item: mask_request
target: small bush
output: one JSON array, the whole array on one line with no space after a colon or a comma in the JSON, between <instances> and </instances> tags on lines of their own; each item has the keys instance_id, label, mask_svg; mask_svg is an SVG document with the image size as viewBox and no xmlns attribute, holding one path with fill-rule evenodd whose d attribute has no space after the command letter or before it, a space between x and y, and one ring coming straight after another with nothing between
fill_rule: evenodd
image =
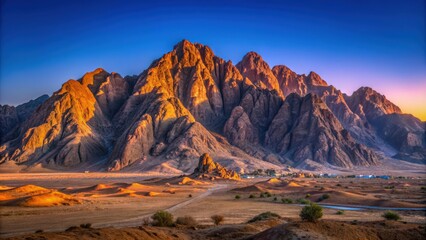
<instances>
[{"instance_id":1,"label":"small bush","mask_svg":"<svg viewBox=\"0 0 426 240\"><path fill-rule=\"evenodd\" d=\"M240 195L236 195L235 198L236 199L240 199L242 197Z\"/></svg>"},{"instance_id":2,"label":"small bush","mask_svg":"<svg viewBox=\"0 0 426 240\"><path fill-rule=\"evenodd\" d=\"M300 204L309 204L310 202L310 201L306 199L300 198L301 199L297 199L296 202Z\"/></svg>"},{"instance_id":3,"label":"small bush","mask_svg":"<svg viewBox=\"0 0 426 240\"><path fill-rule=\"evenodd\" d=\"M150 217L153 219L153 225L155 226L164 227L168 227L173 226L173 218L174 218L172 214L166 211L160 210L161 211L157 211L153 216Z\"/></svg>"},{"instance_id":4,"label":"small bush","mask_svg":"<svg viewBox=\"0 0 426 240\"><path fill-rule=\"evenodd\" d=\"M182 217L178 217L176 220L176 224L181 225L192 227L197 226L197 222L193 217L189 216L184 216Z\"/></svg>"},{"instance_id":5,"label":"small bush","mask_svg":"<svg viewBox=\"0 0 426 240\"><path fill-rule=\"evenodd\" d=\"M344 211L343 210L339 210L335 213L338 215L343 215L344 213Z\"/></svg>"},{"instance_id":6,"label":"small bush","mask_svg":"<svg viewBox=\"0 0 426 240\"><path fill-rule=\"evenodd\" d=\"M394 189L396 187L394 186L386 186L383 188L388 189Z\"/></svg>"},{"instance_id":7,"label":"small bush","mask_svg":"<svg viewBox=\"0 0 426 240\"><path fill-rule=\"evenodd\" d=\"M394 212L390 211L387 211L381 216L388 220L392 220L397 221L401 219L400 215Z\"/></svg>"},{"instance_id":8,"label":"small bush","mask_svg":"<svg viewBox=\"0 0 426 240\"><path fill-rule=\"evenodd\" d=\"M266 197L271 197L272 196L271 193L267 192L264 193Z\"/></svg>"},{"instance_id":9,"label":"small bush","mask_svg":"<svg viewBox=\"0 0 426 240\"><path fill-rule=\"evenodd\" d=\"M265 196L262 192L259 197L261 198L265 198Z\"/></svg>"},{"instance_id":10,"label":"small bush","mask_svg":"<svg viewBox=\"0 0 426 240\"><path fill-rule=\"evenodd\" d=\"M310 198L311 196L311 194L307 194L306 193L305 198Z\"/></svg>"},{"instance_id":11,"label":"small bush","mask_svg":"<svg viewBox=\"0 0 426 240\"><path fill-rule=\"evenodd\" d=\"M192 194L189 194L188 197L191 198L192 198Z\"/></svg>"},{"instance_id":12,"label":"small bush","mask_svg":"<svg viewBox=\"0 0 426 240\"><path fill-rule=\"evenodd\" d=\"M250 223L251 223L263 220L269 219L276 218L280 219L282 217L278 215L278 214L270 212L271 211L265 212L260 214L256 216L247 222Z\"/></svg>"},{"instance_id":13,"label":"small bush","mask_svg":"<svg viewBox=\"0 0 426 240\"><path fill-rule=\"evenodd\" d=\"M83 228L88 228L86 229L91 228L92 223L91 225L91 223L87 223L85 224L81 224L80 227Z\"/></svg>"},{"instance_id":14,"label":"small bush","mask_svg":"<svg viewBox=\"0 0 426 240\"><path fill-rule=\"evenodd\" d=\"M36 230L35 233L43 233L45 231L41 229L38 230Z\"/></svg>"},{"instance_id":15,"label":"small bush","mask_svg":"<svg viewBox=\"0 0 426 240\"><path fill-rule=\"evenodd\" d=\"M281 199L282 202L286 204L292 204L293 202L293 200L288 198L285 198Z\"/></svg>"},{"instance_id":16,"label":"small bush","mask_svg":"<svg viewBox=\"0 0 426 240\"><path fill-rule=\"evenodd\" d=\"M224 220L224 216L220 215L215 215L211 216L211 218L213 221L215 225L217 225L221 224Z\"/></svg>"},{"instance_id":17,"label":"small bush","mask_svg":"<svg viewBox=\"0 0 426 240\"><path fill-rule=\"evenodd\" d=\"M426 186L422 186L421 189L423 191L425 191L426 190Z\"/></svg>"},{"instance_id":18,"label":"small bush","mask_svg":"<svg viewBox=\"0 0 426 240\"><path fill-rule=\"evenodd\" d=\"M255 198L255 195L251 194L250 193L249 198Z\"/></svg>"},{"instance_id":19,"label":"small bush","mask_svg":"<svg viewBox=\"0 0 426 240\"><path fill-rule=\"evenodd\" d=\"M330 195L328 194L323 194L318 200L318 201L322 201L330 198Z\"/></svg>"},{"instance_id":20,"label":"small bush","mask_svg":"<svg viewBox=\"0 0 426 240\"><path fill-rule=\"evenodd\" d=\"M274 196L273 201L277 201L277 197L275 197Z\"/></svg>"},{"instance_id":21,"label":"small bush","mask_svg":"<svg viewBox=\"0 0 426 240\"><path fill-rule=\"evenodd\" d=\"M300 213L300 216L302 220L306 220L311 222L315 222L323 216L323 208L320 206L314 203L309 203L311 204L304 207L303 208Z\"/></svg>"},{"instance_id":22,"label":"small bush","mask_svg":"<svg viewBox=\"0 0 426 240\"><path fill-rule=\"evenodd\" d=\"M340 184L336 184L337 187L341 187L343 186L339 183Z\"/></svg>"}]
</instances>

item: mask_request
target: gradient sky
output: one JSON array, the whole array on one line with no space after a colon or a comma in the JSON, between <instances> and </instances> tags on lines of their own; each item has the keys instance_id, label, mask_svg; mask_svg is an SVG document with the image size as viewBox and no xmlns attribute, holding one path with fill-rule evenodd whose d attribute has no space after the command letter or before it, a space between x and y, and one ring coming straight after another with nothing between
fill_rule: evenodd
<instances>
[{"instance_id":1,"label":"gradient sky","mask_svg":"<svg viewBox=\"0 0 426 240\"><path fill-rule=\"evenodd\" d=\"M99 67L125 75L139 74L154 60L172 49L173 45L183 39L209 45L218 56L237 63L247 51L257 51L272 66L279 64L286 65L298 73L317 72L329 83L349 94L361 86L370 86L386 96L405 111L426 121L426 5L424 0L378 1L371 0L281 1L245 1L217 0L205 5L199 1L137 1L37 0L1 0L0 104L19 104L46 93L50 94L60 88L61 84L69 79L77 79L87 72Z\"/></svg>"}]
</instances>

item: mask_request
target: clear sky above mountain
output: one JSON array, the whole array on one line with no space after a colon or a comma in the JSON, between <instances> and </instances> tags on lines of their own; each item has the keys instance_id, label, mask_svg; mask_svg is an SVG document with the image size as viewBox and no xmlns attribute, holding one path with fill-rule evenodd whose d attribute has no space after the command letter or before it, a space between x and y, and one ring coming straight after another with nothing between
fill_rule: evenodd
<instances>
[{"instance_id":1,"label":"clear sky above mountain","mask_svg":"<svg viewBox=\"0 0 426 240\"><path fill-rule=\"evenodd\" d=\"M1 0L0 104L18 104L46 93L50 94L59 88L62 83L71 78L77 79L86 72L99 67L125 75L139 74L154 60L170 50L178 41L185 39L210 46L217 55L236 63L249 51L256 51L272 66L279 64L286 65L298 73L317 72L329 83L349 94L361 86L370 86L384 94L406 112L411 113L426 121L426 6L424 0L378 1L343 1L339 0L319 1L249 1L212 1L208 4L200 1L95 1Z\"/></svg>"}]
</instances>

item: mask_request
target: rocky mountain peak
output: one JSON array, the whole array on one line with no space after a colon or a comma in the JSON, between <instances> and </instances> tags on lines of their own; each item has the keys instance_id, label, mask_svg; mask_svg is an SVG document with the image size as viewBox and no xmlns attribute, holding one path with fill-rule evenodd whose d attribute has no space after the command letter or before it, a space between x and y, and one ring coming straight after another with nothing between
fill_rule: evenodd
<instances>
[{"instance_id":1,"label":"rocky mountain peak","mask_svg":"<svg viewBox=\"0 0 426 240\"><path fill-rule=\"evenodd\" d=\"M269 66L258 53L254 52L248 52L243 58L236 66L239 70L243 77L246 77L252 81L258 87L270 90L275 90L280 96L284 96L280 88L279 83Z\"/></svg>"},{"instance_id":2,"label":"rocky mountain peak","mask_svg":"<svg viewBox=\"0 0 426 240\"><path fill-rule=\"evenodd\" d=\"M351 108L353 112L357 113L360 117L365 118L370 121L374 120L374 119L383 115L395 113L402 113L400 108L391 102L383 95L377 92L369 87L362 87L357 90L350 96L347 96L346 99L350 108Z\"/></svg>"},{"instance_id":3,"label":"rocky mountain peak","mask_svg":"<svg viewBox=\"0 0 426 240\"><path fill-rule=\"evenodd\" d=\"M312 71L308 74L307 78L310 85L319 86L328 86L327 82L322 79L318 74Z\"/></svg>"}]
</instances>

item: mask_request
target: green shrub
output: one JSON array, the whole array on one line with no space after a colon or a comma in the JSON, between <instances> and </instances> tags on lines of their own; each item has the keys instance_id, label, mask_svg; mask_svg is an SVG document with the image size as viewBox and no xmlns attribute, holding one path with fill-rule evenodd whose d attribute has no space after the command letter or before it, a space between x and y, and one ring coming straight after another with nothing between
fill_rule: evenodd
<instances>
[{"instance_id":1,"label":"green shrub","mask_svg":"<svg viewBox=\"0 0 426 240\"><path fill-rule=\"evenodd\" d=\"M235 198L236 199L240 199L242 197L240 195L236 195Z\"/></svg>"},{"instance_id":2,"label":"green shrub","mask_svg":"<svg viewBox=\"0 0 426 240\"><path fill-rule=\"evenodd\" d=\"M309 203L311 204L304 207L303 208L300 213L300 216L302 220L306 220L311 222L315 222L323 216L323 208L320 206L314 203Z\"/></svg>"},{"instance_id":3,"label":"green shrub","mask_svg":"<svg viewBox=\"0 0 426 240\"><path fill-rule=\"evenodd\" d=\"M192 227L197 226L197 222L193 217L189 216L184 216L182 217L178 217L176 220L176 224L181 225Z\"/></svg>"},{"instance_id":4,"label":"green shrub","mask_svg":"<svg viewBox=\"0 0 426 240\"><path fill-rule=\"evenodd\" d=\"M277 197L274 197L273 201L277 201Z\"/></svg>"},{"instance_id":5,"label":"green shrub","mask_svg":"<svg viewBox=\"0 0 426 240\"><path fill-rule=\"evenodd\" d=\"M92 223L91 225L91 223L87 223L85 224L81 224L80 227L83 228L88 228L86 229L91 228Z\"/></svg>"},{"instance_id":6,"label":"green shrub","mask_svg":"<svg viewBox=\"0 0 426 240\"><path fill-rule=\"evenodd\" d=\"M300 198L301 199L297 199L296 202L300 204L309 204L310 202L310 201L306 199Z\"/></svg>"},{"instance_id":7,"label":"green shrub","mask_svg":"<svg viewBox=\"0 0 426 240\"><path fill-rule=\"evenodd\" d=\"M160 210L161 211L157 211L153 216L150 217L153 219L153 225L155 226L164 227L168 227L173 226L173 218L174 218L172 214L166 211Z\"/></svg>"},{"instance_id":8,"label":"green shrub","mask_svg":"<svg viewBox=\"0 0 426 240\"><path fill-rule=\"evenodd\" d=\"M256 216L247 222L250 223L251 223L263 220L275 218L281 219L281 215L280 217L278 214L270 212L271 211L265 212L260 214Z\"/></svg>"},{"instance_id":9,"label":"green shrub","mask_svg":"<svg viewBox=\"0 0 426 240\"><path fill-rule=\"evenodd\" d=\"M387 211L381 216L388 220L392 220L397 221L401 219L400 215L394 212L390 211Z\"/></svg>"},{"instance_id":10,"label":"green shrub","mask_svg":"<svg viewBox=\"0 0 426 240\"><path fill-rule=\"evenodd\" d=\"M271 197L273 195L271 193L267 192L264 193L266 197Z\"/></svg>"},{"instance_id":11,"label":"green shrub","mask_svg":"<svg viewBox=\"0 0 426 240\"><path fill-rule=\"evenodd\" d=\"M250 193L249 198L255 198L255 195L251 194Z\"/></svg>"},{"instance_id":12,"label":"green shrub","mask_svg":"<svg viewBox=\"0 0 426 240\"><path fill-rule=\"evenodd\" d=\"M261 192L259 197L261 198L265 198L265 195L262 193Z\"/></svg>"},{"instance_id":13,"label":"green shrub","mask_svg":"<svg viewBox=\"0 0 426 240\"><path fill-rule=\"evenodd\" d=\"M288 198L285 198L281 199L282 202L286 204L292 204L293 202L293 200Z\"/></svg>"},{"instance_id":14,"label":"green shrub","mask_svg":"<svg viewBox=\"0 0 426 240\"><path fill-rule=\"evenodd\" d=\"M307 194L306 193L305 198L310 198L311 194Z\"/></svg>"},{"instance_id":15,"label":"green shrub","mask_svg":"<svg viewBox=\"0 0 426 240\"><path fill-rule=\"evenodd\" d=\"M323 194L318 200L318 201L322 201L330 198L330 195L328 194Z\"/></svg>"},{"instance_id":16,"label":"green shrub","mask_svg":"<svg viewBox=\"0 0 426 240\"><path fill-rule=\"evenodd\" d=\"M335 213L338 215L343 215L344 213L344 211L343 210L339 210Z\"/></svg>"},{"instance_id":17,"label":"green shrub","mask_svg":"<svg viewBox=\"0 0 426 240\"><path fill-rule=\"evenodd\" d=\"M212 216L211 217L211 218L216 226L217 225L218 225L224 221L224 216L220 215L214 215Z\"/></svg>"}]
</instances>

